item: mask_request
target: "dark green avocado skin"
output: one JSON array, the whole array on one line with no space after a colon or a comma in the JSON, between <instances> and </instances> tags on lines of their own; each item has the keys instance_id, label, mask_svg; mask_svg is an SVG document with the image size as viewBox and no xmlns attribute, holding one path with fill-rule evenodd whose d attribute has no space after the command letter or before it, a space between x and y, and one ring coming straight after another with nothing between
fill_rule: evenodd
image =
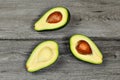
<instances>
[{"instance_id":1,"label":"dark green avocado skin","mask_svg":"<svg viewBox=\"0 0 120 80\"><path fill-rule=\"evenodd\" d=\"M65 24L64 23L61 27L52 29L40 30L35 30L38 32L51 31L52 31L64 28L69 22L71 17L70 12L68 9L62 6L57 6L60 7L61 7L67 10L68 14L68 18ZM52 7L50 10L53 9ZM56 8L56 7L55 6L55 8Z\"/></svg>"}]
</instances>

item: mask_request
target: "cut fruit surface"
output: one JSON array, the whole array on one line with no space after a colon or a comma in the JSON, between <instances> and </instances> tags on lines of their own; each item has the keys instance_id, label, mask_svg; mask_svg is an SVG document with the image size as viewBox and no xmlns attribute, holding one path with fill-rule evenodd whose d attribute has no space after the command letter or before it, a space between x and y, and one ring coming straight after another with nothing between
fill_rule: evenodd
<instances>
[{"instance_id":1,"label":"cut fruit surface","mask_svg":"<svg viewBox=\"0 0 120 80\"><path fill-rule=\"evenodd\" d=\"M70 15L68 9L64 7L56 7L54 8L53 8L49 10L35 23L34 28L36 31L52 30L61 28L62 27L66 25L69 21Z\"/></svg>"},{"instance_id":2,"label":"cut fruit surface","mask_svg":"<svg viewBox=\"0 0 120 80\"><path fill-rule=\"evenodd\" d=\"M54 41L45 41L41 43L34 49L26 63L26 67L29 72L33 72L39 70L48 66L54 63L57 59L59 54L58 49L58 44Z\"/></svg>"},{"instance_id":3,"label":"cut fruit surface","mask_svg":"<svg viewBox=\"0 0 120 80\"><path fill-rule=\"evenodd\" d=\"M91 39L84 35L76 34L77 35L73 35L70 39L70 47L71 51L75 57L79 59L80 60L82 60L90 63L97 64L101 64L103 62L103 58L102 54L96 45Z\"/></svg>"}]
</instances>

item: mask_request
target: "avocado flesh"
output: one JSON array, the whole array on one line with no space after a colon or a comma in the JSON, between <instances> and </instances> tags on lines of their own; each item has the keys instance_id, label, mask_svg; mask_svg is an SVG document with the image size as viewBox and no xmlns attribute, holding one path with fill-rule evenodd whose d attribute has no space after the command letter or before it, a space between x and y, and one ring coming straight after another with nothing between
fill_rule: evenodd
<instances>
[{"instance_id":1,"label":"avocado flesh","mask_svg":"<svg viewBox=\"0 0 120 80\"><path fill-rule=\"evenodd\" d=\"M97 47L96 45L91 39L84 35L82 35L76 34L78 35L73 35L70 39L70 47L71 51L75 57L79 59L90 63L96 64L100 64L104 61L102 60L103 58L102 53L100 51ZM92 54L85 55L81 54L76 50L76 45L79 43L77 42L81 40L85 40L84 41L88 42L88 43L90 46L92 50Z\"/></svg>"},{"instance_id":2,"label":"avocado flesh","mask_svg":"<svg viewBox=\"0 0 120 80\"><path fill-rule=\"evenodd\" d=\"M63 7L57 7L53 8L47 11L35 24L34 27L35 30L38 31L51 30L58 29L62 27L68 23L69 21L69 13L68 9L67 9ZM48 16L53 13L56 12L56 11L61 13L62 15L62 20L60 22L56 23L48 23L47 20Z\"/></svg>"},{"instance_id":3,"label":"avocado flesh","mask_svg":"<svg viewBox=\"0 0 120 80\"><path fill-rule=\"evenodd\" d=\"M44 68L51 65L52 64L57 60L59 52L58 54L58 44L56 42L52 41L45 41L41 43L34 49L26 63L26 67L29 72L33 72Z\"/></svg>"}]
</instances>

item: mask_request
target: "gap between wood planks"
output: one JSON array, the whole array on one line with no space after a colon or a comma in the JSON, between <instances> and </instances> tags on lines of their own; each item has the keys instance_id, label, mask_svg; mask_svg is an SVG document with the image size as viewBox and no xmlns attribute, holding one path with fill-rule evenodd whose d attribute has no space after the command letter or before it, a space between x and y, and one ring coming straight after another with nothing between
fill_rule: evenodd
<instances>
[{"instance_id":1,"label":"gap between wood planks","mask_svg":"<svg viewBox=\"0 0 120 80\"><path fill-rule=\"evenodd\" d=\"M4 39L0 39L0 41L33 41L46 40L55 40L60 41L62 40L58 38L56 39L57 38L50 39L52 38L45 39L33 38L29 38L25 39L27 38L17 39L6 39L2 38ZM95 41L120 41L120 39L118 38L112 38L98 37L88 37L91 39ZM65 37L64 40L65 41L69 40L69 37Z\"/></svg>"}]
</instances>

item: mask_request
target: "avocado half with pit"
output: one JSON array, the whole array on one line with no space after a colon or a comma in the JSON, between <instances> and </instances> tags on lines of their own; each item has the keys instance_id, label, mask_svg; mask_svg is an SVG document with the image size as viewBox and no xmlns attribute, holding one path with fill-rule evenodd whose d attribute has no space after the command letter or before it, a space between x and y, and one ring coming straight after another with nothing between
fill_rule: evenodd
<instances>
[{"instance_id":1,"label":"avocado half with pit","mask_svg":"<svg viewBox=\"0 0 120 80\"><path fill-rule=\"evenodd\" d=\"M64 26L69 22L70 14L67 8L63 7L56 7L54 8L53 8L49 10L35 23L34 28L36 31L52 30L58 29L63 27Z\"/></svg>"},{"instance_id":2,"label":"avocado half with pit","mask_svg":"<svg viewBox=\"0 0 120 80\"><path fill-rule=\"evenodd\" d=\"M80 60L82 60L90 63L97 64L101 64L103 62L103 58L102 54L96 45L91 39L84 35L76 34L77 35L73 35L70 39L70 47L71 51L75 57L79 59Z\"/></svg>"},{"instance_id":3,"label":"avocado half with pit","mask_svg":"<svg viewBox=\"0 0 120 80\"><path fill-rule=\"evenodd\" d=\"M52 64L57 60L59 54L58 49L58 44L54 41L45 41L41 43L40 43L32 52L29 58L26 63L26 67L28 72L34 72L38 70L40 70L51 65Z\"/></svg>"}]
</instances>

